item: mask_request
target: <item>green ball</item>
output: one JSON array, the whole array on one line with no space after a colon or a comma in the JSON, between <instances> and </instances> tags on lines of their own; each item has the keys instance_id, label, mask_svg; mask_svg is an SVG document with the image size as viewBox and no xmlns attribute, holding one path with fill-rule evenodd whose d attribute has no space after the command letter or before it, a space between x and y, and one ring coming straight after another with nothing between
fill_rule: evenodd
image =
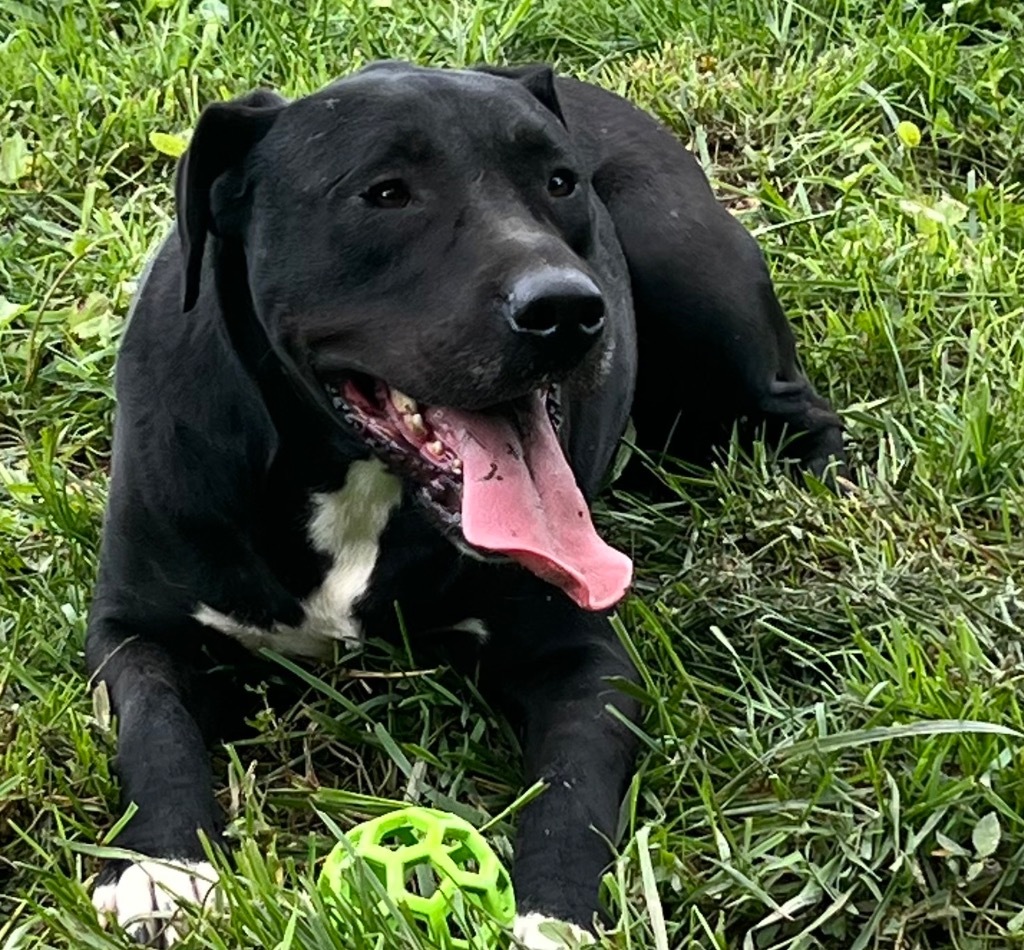
<instances>
[{"instance_id":1,"label":"green ball","mask_svg":"<svg viewBox=\"0 0 1024 950\"><path fill-rule=\"evenodd\" d=\"M469 950L494 944L500 926L510 925L516 906L510 877L485 839L470 823L452 814L423 807L406 807L361 824L346 833L352 850L340 841L327 857L320 876L320 889L329 900L334 894L351 899L356 858L362 859L400 912L434 946L456 950ZM477 937L463 933L464 905L468 904L483 912L485 923ZM383 917L389 913L386 902L378 906Z\"/></svg>"}]
</instances>

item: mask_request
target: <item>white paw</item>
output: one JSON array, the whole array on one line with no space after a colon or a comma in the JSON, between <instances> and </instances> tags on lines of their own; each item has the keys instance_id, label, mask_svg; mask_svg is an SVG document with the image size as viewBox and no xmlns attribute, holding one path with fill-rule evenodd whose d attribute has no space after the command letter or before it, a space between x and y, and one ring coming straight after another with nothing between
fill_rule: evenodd
<instances>
[{"instance_id":1,"label":"white paw","mask_svg":"<svg viewBox=\"0 0 1024 950\"><path fill-rule=\"evenodd\" d=\"M569 923L551 918L539 913L530 913L523 915L517 915L513 924L513 935L518 945L527 950L572 950L593 945L595 939L591 933L575 924Z\"/></svg>"},{"instance_id":2,"label":"white paw","mask_svg":"<svg viewBox=\"0 0 1024 950\"><path fill-rule=\"evenodd\" d=\"M183 938L187 925L179 909L181 903L206 905L217 882L217 871L207 862L146 860L129 866L116 881L96 888L92 901L102 921L111 916L122 927L131 939L154 947L167 948Z\"/></svg>"}]
</instances>

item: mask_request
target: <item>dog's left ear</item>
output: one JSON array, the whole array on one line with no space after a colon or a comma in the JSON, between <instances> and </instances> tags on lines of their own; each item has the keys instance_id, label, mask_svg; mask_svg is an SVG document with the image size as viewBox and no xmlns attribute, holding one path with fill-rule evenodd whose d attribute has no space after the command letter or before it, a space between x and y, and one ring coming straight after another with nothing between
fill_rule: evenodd
<instances>
[{"instance_id":1,"label":"dog's left ear","mask_svg":"<svg viewBox=\"0 0 1024 950\"><path fill-rule=\"evenodd\" d=\"M537 100L556 116L563 126L566 125L555 87L555 76L551 67L544 64L532 64L523 66L507 67L484 65L473 67L478 71L515 80L525 87Z\"/></svg>"},{"instance_id":2,"label":"dog's left ear","mask_svg":"<svg viewBox=\"0 0 1024 950\"><path fill-rule=\"evenodd\" d=\"M198 297L200 277L207 234L215 229L210 192L218 178L242 163L248 153L269 131L287 100L268 90L257 90L230 102L212 103L202 112L192 139L178 166L176 182L177 228L184 258L183 292L183 309L186 313L194 306Z\"/></svg>"}]
</instances>

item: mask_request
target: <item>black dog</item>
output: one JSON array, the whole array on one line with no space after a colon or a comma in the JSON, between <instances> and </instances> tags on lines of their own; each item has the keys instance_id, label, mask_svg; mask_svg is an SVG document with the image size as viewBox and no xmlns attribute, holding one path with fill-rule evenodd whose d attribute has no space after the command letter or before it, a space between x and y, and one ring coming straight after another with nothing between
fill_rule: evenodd
<instances>
[{"instance_id":1,"label":"black dog","mask_svg":"<svg viewBox=\"0 0 1024 950\"><path fill-rule=\"evenodd\" d=\"M536 929L543 916L593 926L599 881L635 752L630 732L607 708L634 718L635 704L607 681L635 675L605 617L630 582L630 561L597 538L588 511L632 410L641 447L696 459L738 421L791 435L794 456L817 474L842 457L841 422L798 370L793 339L755 242L717 202L694 158L652 119L613 94L536 67L449 72L383 62L293 103L263 91L206 109L177 175L177 237L166 240L145 275L120 353L112 483L87 651L90 671L106 684L119 720L118 766L124 802L138 806L117 844L184 866L117 863L106 868L94 902L126 923L136 939L170 943L176 931L158 919L178 893L195 900L210 889L197 829L216 839L219 822L205 746L220 698L204 687L206 671L263 646L306 657L331 658L335 644L397 635L396 600L408 631L453 631L452 662L479 665L482 685L521 728L527 782L544 779L548 789L519 816L514 874L520 939L530 948L554 945Z\"/></svg>"}]
</instances>

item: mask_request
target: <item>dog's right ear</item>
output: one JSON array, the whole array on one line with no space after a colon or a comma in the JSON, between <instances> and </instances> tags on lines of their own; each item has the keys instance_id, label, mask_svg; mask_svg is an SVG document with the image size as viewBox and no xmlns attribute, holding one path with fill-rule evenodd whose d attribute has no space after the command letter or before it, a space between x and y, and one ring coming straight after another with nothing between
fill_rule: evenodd
<instances>
[{"instance_id":1,"label":"dog's right ear","mask_svg":"<svg viewBox=\"0 0 1024 950\"><path fill-rule=\"evenodd\" d=\"M242 162L250 149L266 135L287 101L269 90L257 90L230 102L213 103L205 108L200 117L189 146L179 162L176 179L177 228L184 260L183 287L183 311L190 311L197 301L206 239L214 224L210 198L213 185L217 178Z\"/></svg>"}]
</instances>

